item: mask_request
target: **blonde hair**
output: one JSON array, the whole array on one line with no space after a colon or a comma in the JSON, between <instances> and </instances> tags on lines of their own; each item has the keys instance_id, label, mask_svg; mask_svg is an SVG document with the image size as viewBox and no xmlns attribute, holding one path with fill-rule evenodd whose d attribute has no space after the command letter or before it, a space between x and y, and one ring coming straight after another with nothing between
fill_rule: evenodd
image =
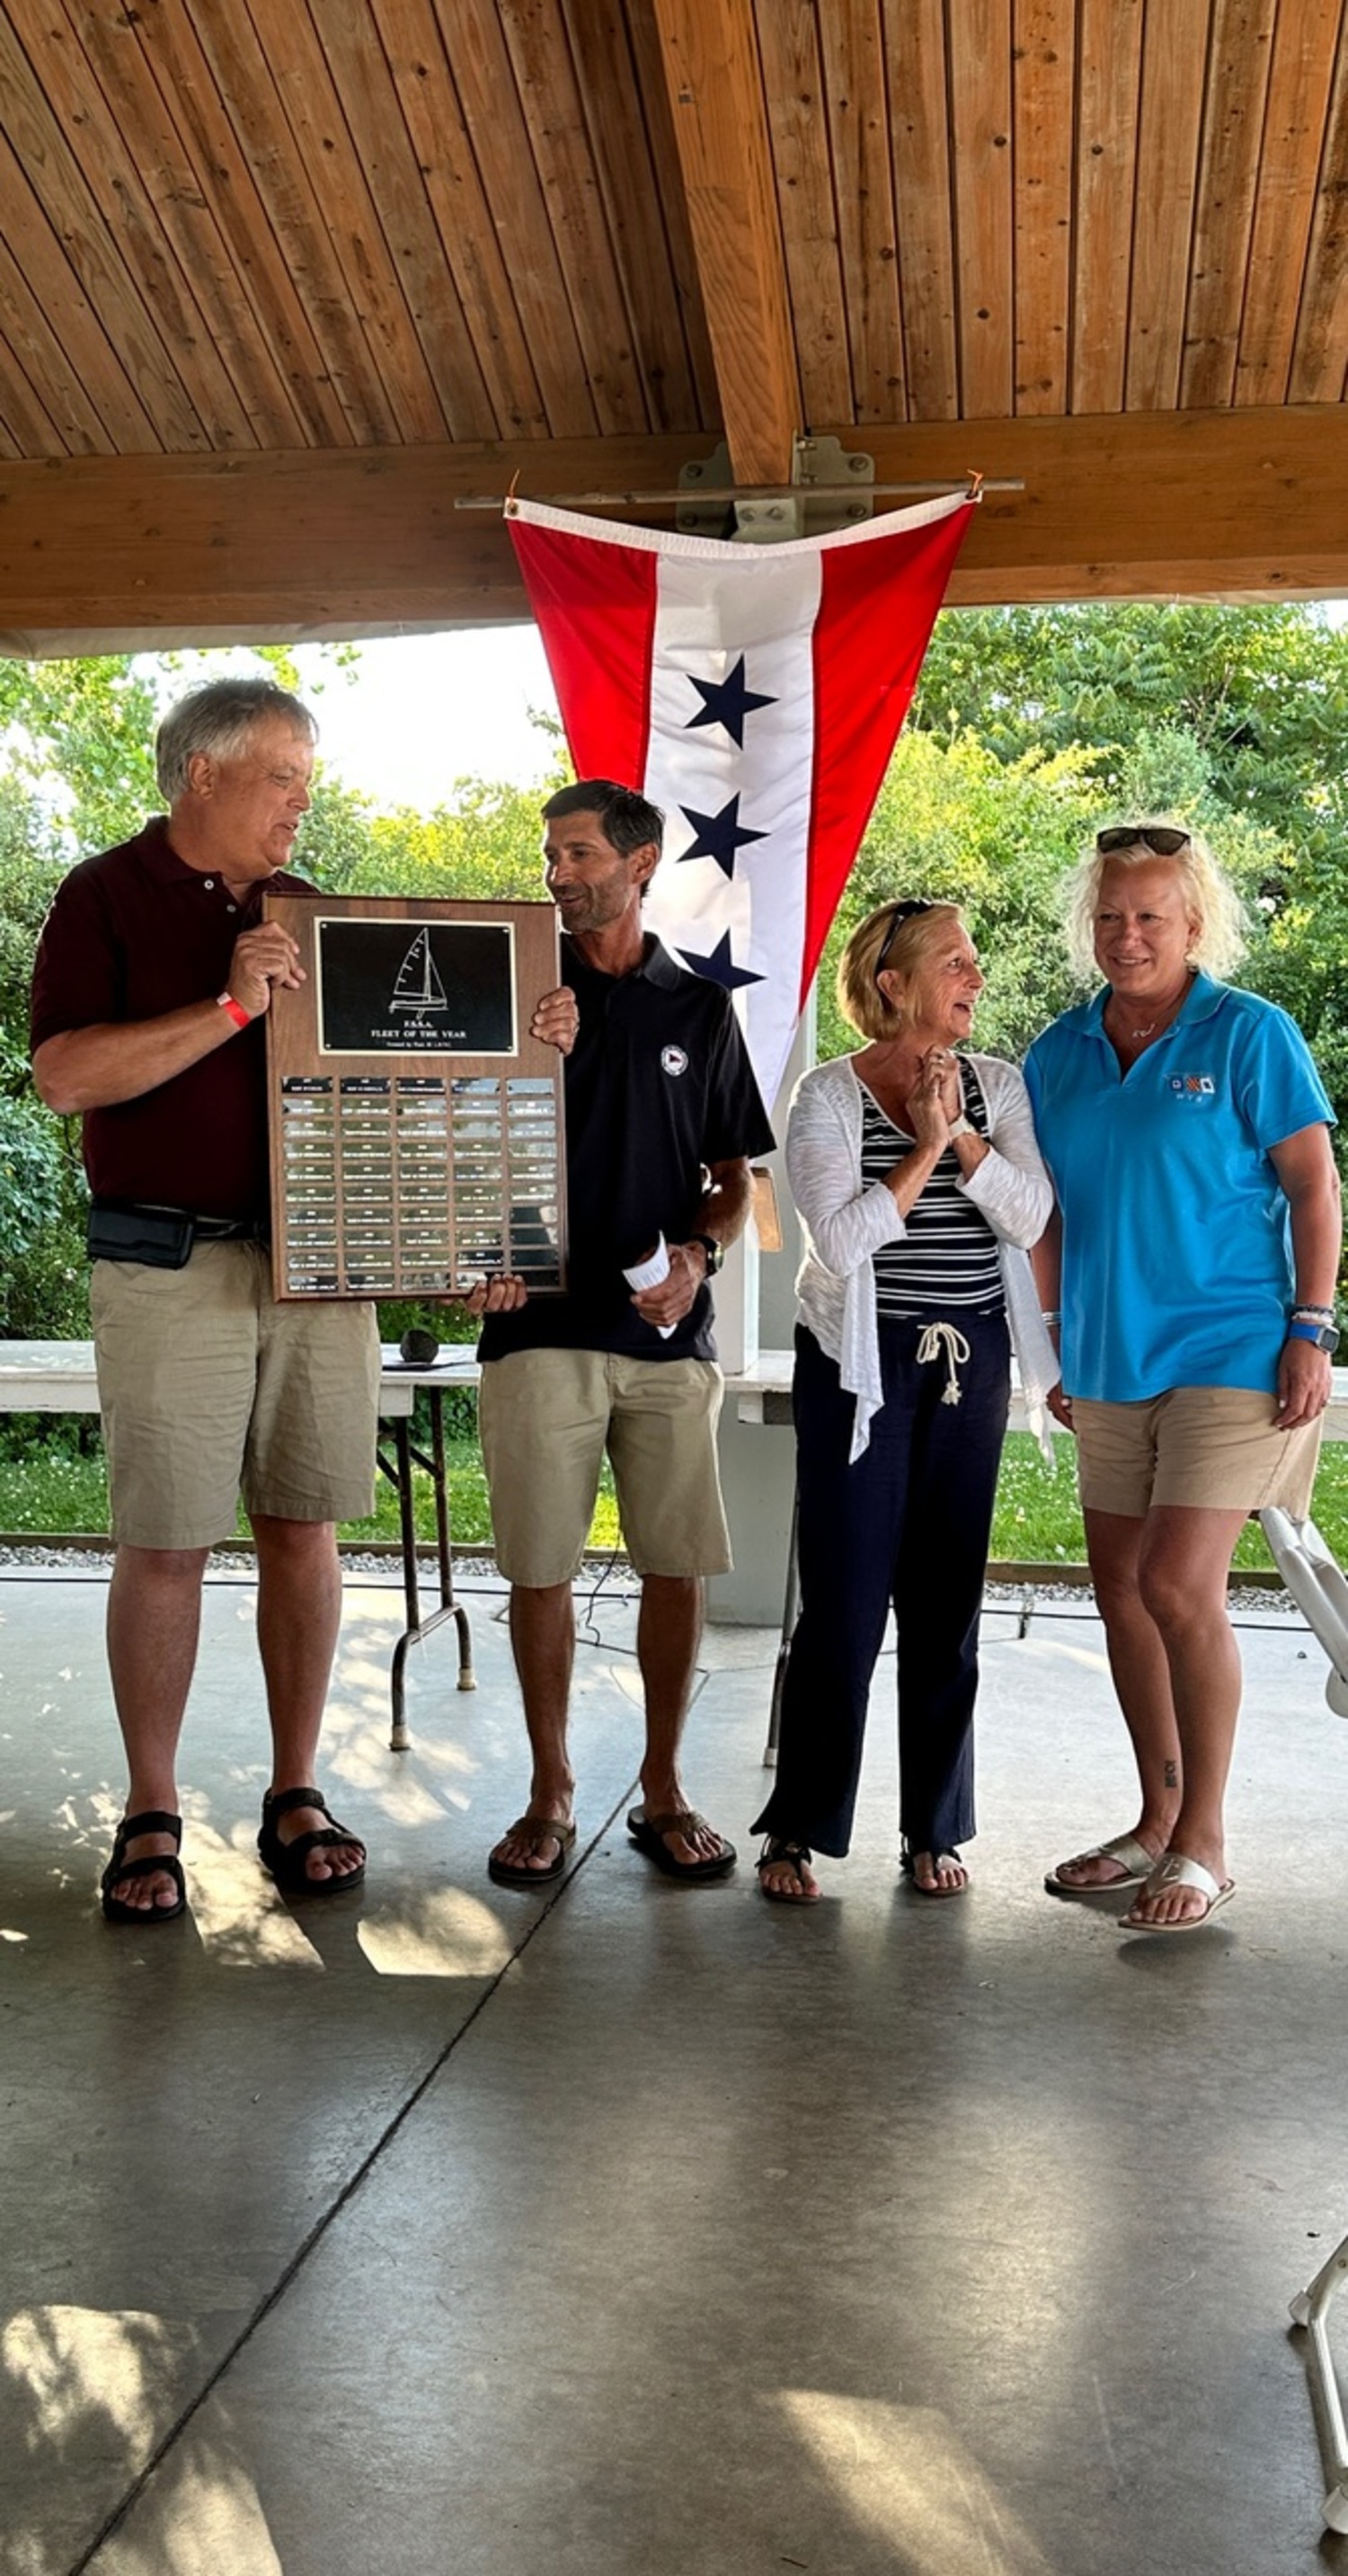
<instances>
[{"instance_id":1,"label":"blonde hair","mask_svg":"<svg viewBox=\"0 0 1348 2576\"><path fill-rule=\"evenodd\" d=\"M1189 833L1185 846L1169 857L1158 857L1140 838L1125 847L1102 853L1093 841L1067 880L1065 906L1066 931L1071 965L1082 982L1094 982L1100 973L1095 958L1095 918L1103 875L1108 867L1157 864L1175 869L1191 911L1198 917L1199 927L1188 951L1188 963L1222 980L1231 975L1247 947L1245 918L1239 896L1202 835L1162 815L1140 820L1135 830L1172 829Z\"/></svg>"},{"instance_id":2,"label":"blonde hair","mask_svg":"<svg viewBox=\"0 0 1348 2576\"><path fill-rule=\"evenodd\" d=\"M839 1010L852 1028L872 1042L894 1037L904 1013L890 1002L876 981L877 962L885 949L884 966L910 978L927 946L947 937L952 929L964 926L959 905L941 899L895 923L895 901L889 902L866 917L849 938L838 966L836 988Z\"/></svg>"}]
</instances>

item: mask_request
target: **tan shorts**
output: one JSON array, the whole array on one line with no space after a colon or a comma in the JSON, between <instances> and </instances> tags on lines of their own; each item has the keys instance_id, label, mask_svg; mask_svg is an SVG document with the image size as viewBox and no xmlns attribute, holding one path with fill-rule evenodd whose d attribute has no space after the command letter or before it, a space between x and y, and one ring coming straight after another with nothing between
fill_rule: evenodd
<instances>
[{"instance_id":1,"label":"tan shorts","mask_svg":"<svg viewBox=\"0 0 1348 2576\"><path fill-rule=\"evenodd\" d=\"M102 1260L93 1265L90 1294L114 1537L125 1545L162 1549L208 1547L233 1533L240 1492L248 1513L312 1522L356 1519L372 1511L380 1363L375 1309L367 1303L275 1303L270 1292L270 1255L253 1242L199 1244L181 1272Z\"/></svg>"},{"instance_id":2,"label":"tan shorts","mask_svg":"<svg viewBox=\"0 0 1348 2576\"><path fill-rule=\"evenodd\" d=\"M1274 1396L1261 1391L1202 1386L1176 1388L1144 1402L1116 1403L1073 1399L1072 1413L1077 1439L1079 1484L1083 1508L1129 1517L1143 1517L1153 1504L1253 1512L1274 1505L1301 1519L1308 1515L1321 1441L1320 1421L1285 1432L1274 1427Z\"/></svg>"},{"instance_id":3,"label":"tan shorts","mask_svg":"<svg viewBox=\"0 0 1348 2576\"><path fill-rule=\"evenodd\" d=\"M489 1488L498 1565L509 1582L539 1589L572 1580L581 1563L591 1524L605 1449L612 1461L623 1531L633 1566L639 1574L678 1577L725 1573L732 1564L720 1490L715 1434L723 1392L722 1375L714 1363L690 1358L661 1363L610 1353L547 1348L517 1352L483 1365L479 1398L479 1432Z\"/></svg>"}]
</instances>

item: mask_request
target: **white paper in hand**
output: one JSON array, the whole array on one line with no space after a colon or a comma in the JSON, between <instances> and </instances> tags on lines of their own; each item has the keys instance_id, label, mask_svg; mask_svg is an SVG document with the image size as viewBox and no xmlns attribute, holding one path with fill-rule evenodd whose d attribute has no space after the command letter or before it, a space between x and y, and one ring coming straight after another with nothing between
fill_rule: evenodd
<instances>
[{"instance_id":1,"label":"white paper in hand","mask_svg":"<svg viewBox=\"0 0 1348 2576\"><path fill-rule=\"evenodd\" d=\"M643 1261L624 1269L624 1277L634 1290L639 1291L659 1286L669 1276L670 1264L666 1242L662 1232L652 1253ZM676 1328L673 1324L657 1327L662 1338L669 1338Z\"/></svg>"}]
</instances>

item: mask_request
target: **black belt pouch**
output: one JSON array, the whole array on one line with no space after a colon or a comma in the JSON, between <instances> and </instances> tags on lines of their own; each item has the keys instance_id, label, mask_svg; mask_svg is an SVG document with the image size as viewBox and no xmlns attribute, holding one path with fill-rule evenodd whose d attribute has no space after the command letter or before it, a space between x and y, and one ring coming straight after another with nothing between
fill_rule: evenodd
<instances>
[{"instance_id":1,"label":"black belt pouch","mask_svg":"<svg viewBox=\"0 0 1348 2576\"><path fill-rule=\"evenodd\" d=\"M103 1259L175 1270L185 1268L194 1246L194 1218L191 1212L95 1201L90 1206L87 1223L87 1247L90 1259Z\"/></svg>"}]
</instances>

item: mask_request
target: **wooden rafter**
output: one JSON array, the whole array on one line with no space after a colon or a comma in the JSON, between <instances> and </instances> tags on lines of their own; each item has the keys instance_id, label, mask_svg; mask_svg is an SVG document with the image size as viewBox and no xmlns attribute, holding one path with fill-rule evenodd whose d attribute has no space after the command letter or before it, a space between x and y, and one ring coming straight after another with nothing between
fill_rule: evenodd
<instances>
[{"instance_id":1,"label":"wooden rafter","mask_svg":"<svg viewBox=\"0 0 1348 2576\"><path fill-rule=\"evenodd\" d=\"M663 47L679 163L716 368L725 429L735 477L742 485L785 481L790 473L792 435L802 422L765 103L751 0L721 0L711 9L701 0L652 0Z\"/></svg>"},{"instance_id":2,"label":"wooden rafter","mask_svg":"<svg viewBox=\"0 0 1348 2576\"><path fill-rule=\"evenodd\" d=\"M1024 473L1026 496L988 500L955 575L957 599L1348 589L1340 502L1348 379L1348 0L339 0L0 0L0 637L279 634L518 615L523 604L502 528L451 510L454 495L522 473L526 490L668 487L725 434L739 487L786 481L797 428L873 453L880 478Z\"/></svg>"},{"instance_id":3,"label":"wooden rafter","mask_svg":"<svg viewBox=\"0 0 1348 2576\"><path fill-rule=\"evenodd\" d=\"M78 457L41 465L0 460L0 649L35 653L100 648L151 638L357 634L398 625L451 626L525 618L527 609L500 513L454 507L462 496L506 490L515 472L532 495L670 490L687 451L684 439L671 437L204 458ZM1337 406L928 425L869 433L879 481L922 480L977 466L991 477L1024 478L1025 491L989 493L973 522L948 595L953 605L1165 595L1261 598L1348 593L1348 412ZM650 505L631 514L652 523L672 514Z\"/></svg>"}]
</instances>

